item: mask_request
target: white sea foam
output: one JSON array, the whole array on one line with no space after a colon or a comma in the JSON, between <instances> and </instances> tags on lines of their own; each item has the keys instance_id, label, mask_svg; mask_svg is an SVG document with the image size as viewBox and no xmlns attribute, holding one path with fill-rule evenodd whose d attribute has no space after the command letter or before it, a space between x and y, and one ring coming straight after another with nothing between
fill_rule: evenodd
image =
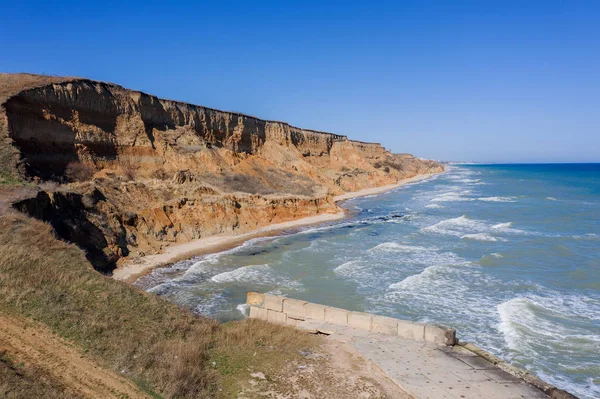
<instances>
[{"instance_id":1,"label":"white sea foam","mask_svg":"<svg viewBox=\"0 0 600 399\"><path fill-rule=\"evenodd\" d=\"M540 346L546 355L556 355L563 356L574 351L593 353L600 351L600 335L594 332L593 327L583 321L600 320L600 301L596 298L591 298L573 295L562 295L558 293L554 293L545 297L534 295L513 298L498 305L497 310L499 317L498 328L510 349L519 353L526 357L535 358L539 356Z\"/></svg>"},{"instance_id":2,"label":"white sea foam","mask_svg":"<svg viewBox=\"0 0 600 399\"><path fill-rule=\"evenodd\" d=\"M195 279L204 275L209 272L212 266L218 264L220 258L223 253L219 253L215 254L211 254L204 257L193 264L187 269L183 275L175 280L180 281L191 279Z\"/></svg>"},{"instance_id":3,"label":"white sea foam","mask_svg":"<svg viewBox=\"0 0 600 399\"><path fill-rule=\"evenodd\" d=\"M471 201L473 198L462 197L471 193L471 190L464 190L462 191L456 191L444 192L430 200L430 202L450 202Z\"/></svg>"},{"instance_id":4,"label":"white sea foam","mask_svg":"<svg viewBox=\"0 0 600 399\"><path fill-rule=\"evenodd\" d=\"M546 197L546 199L553 201L557 201L557 199L553 197Z\"/></svg>"},{"instance_id":5,"label":"white sea foam","mask_svg":"<svg viewBox=\"0 0 600 399\"><path fill-rule=\"evenodd\" d=\"M360 265L359 261L348 261L338 266L333 270L336 274L341 275L351 275L354 270L359 267L360 267Z\"/></svg>"},{"instance_id":6,"label":"white sea foam","mask_svg":"<svg viewBox=\"0 0 600 399\"><path fill-rule=\"evenodd\" d=\"M438 253L433 251L431 252L425 253L425 262L418 262L431 265L423 269L420 273L408 276L401 281L390 285L389 289L393 291L401 290L414 289L418 290L438 284L445 279L438 279L438 276L432 277L435 275L441 274L456 266L466 266L471 263L451 252Z\"/></svg>"},{"instance_id":7,"label":"white sea foam","mask_svg":"<svg viewBox=\"0 0 600 399\"><path fill-rule=\"evenodd\" d=\"M409 253L435 250L435 248L428 248L420 246L414 246L401 244L394 242L385 242L378 245L368 250L370 252L394 252Z\"/></svg>"},{"instance_id":8,"label":"white sea foam","mask_svg":"<svg viewBox=\"0 0 600 399\"><path fill-rule=\"evenodd\" d=\"M243 316L249 316L249 305L245 303L241 304L237 304L236 308Z\"/></svg>"},{"instance_id":9,"label":"white sea foam","mask_svg":"<svg viewBox=\"0 0 600 399\"><path fill-rule=\"evenodd\" d=\"M210 279L212 282L219 283L237 282L244 281L244 282L251 281L264 281L266 276L268 273L270 268L269 264L265 264L261 265L253 265L241 267L230 271L220 273L214 276Z\"/></svg>"},{"instance_id":10,"label":"white sea foam","mask_svg":"<svg viewBox=\"0 0 600 399\"><path fill-rule=\"evenodd\" d=\"M470 219L465 215L455 218L447 219L421 229L422 232L457 236L463 238L478 239L486 239L492 241L489 237L483 236L474 236L480 233L487 233L488 236L494 233L496 240L505 240L497 236L498 233L503 234L530 234L521 230L511 228L512 224L511 222L498 223L493 225L488 222L478 220Z\"/></svg>"},{"instance_id":11,"label":"white sea foam","mask_svg":"<svg viewBox=\"0 0 600 399\"><path fill-rule=\"evenodd\" d=\"M512 226L512 222L504 222L506 223L501 223L493 225L492 228L495 229L504 229L509 228Z\"/></svg>"},{"instance_id":12,"label":"white sea foam","mask_svg":"<svg viewBox=\"0 0 600 399\"><path fill-rule=\"evenodd\" d=\"M194 303L194 307L193 308L195 313L205 316L208 316L218 314L221 306L226 303L226 299L224 297L221 293L215 293L208 297L198 297L193 295L189 293L185 293L184 297L187 297L187 299L179 298L178 301L182 301L187 304Z\"/></svg>"},{"instance_id":13,"label":"white sea foam","mask_svg":"<svg viewBox=\"0 0 600 399\"><path fill-rule=\"evenodd\" d=\"M427 232L440 234L461 236L468 232L475 231L479 232L487 230L487 228L485 224L479 221L470 219L465 215L455 218L447 219L430 226L421 229L422 231Z\"/></svg>"},{"instance_id":14,"label":"white sea foam","mask_svg":"<svg viewBox=\"0 0 600 399\"><path fill-rule=\"evenodd\" d=\"M467 234L460 237L462 239L467 239L479 241L486 241L491 242L502 241L506 241L506 239L495 237L489 234L485 233L475 233L471 234Z\"/></svg>"},{"instance_id":15,"label":"white sea foam","mask_svg":"<svg viewBox=\"0 0 600 399\"><path fill-rule=\"evenodd\" d=\"M478 198L479 201L490 202L515 202L515 197L506 197L495 196L491 197L484 197Z\"/></svg>"},{"instance_id":16,"label":"white sea foam","mask_svg":"<svg viewBox=\"0 0 600 399\"><path fill-rule=\"evenodd\" d=\"M389 287L390 290L403 290L408 289L414 286L422 284L426 280L431 279L431 276L438 273L444 267L439 265L435 265L427 267L421 273L409 276L399 282L391 284Z\"/></svg>"},{"instance_id":17,"label":"white sea foam","mask_svg":"<svg viewBox=\"0 0 600 399\"><path fill-rule=\"evenodd\" d=\"M444 206L437 204L428 204L430 205L426 205L425 208L438 209L446 208Z\"/></svg>"},{"instance_id":18,"label":"white sea foam","mask_svg":"<svg viewBox=\"0 0 600 399\"><path fill-rule=\"evenodd\" d=\"M583 240L594 240L600 238L600 237L598 234L590 233L586 233L588 234L581 235L577 235L573 236L573 238Z\"/></svg>"}]
</instances>

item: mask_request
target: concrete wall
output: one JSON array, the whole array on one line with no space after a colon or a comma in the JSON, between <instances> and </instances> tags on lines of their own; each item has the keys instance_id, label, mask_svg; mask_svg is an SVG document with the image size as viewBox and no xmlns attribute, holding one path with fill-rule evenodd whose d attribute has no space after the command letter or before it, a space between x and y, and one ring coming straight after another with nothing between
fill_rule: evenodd
<instances>
[{"instance_id":1,"label":"concrete wall","mask_svg":"<svg viewBox=\"0 0 600 399\"><path fill-rule=\"evenodd\" d=\"M271 322L295 326L306 321L318 321L380 333L398 336L416 341L431 342L438 344L451 346L457 342L455 329L433 324L420 323L360 312L355 312L337 308L279 296L249 292L247 296L247 303L250 309L249 317L265 320Z\"/></svg>"},{"instance_id":2,"label":"concrete wall","mask_svg":"<svg viewBox=\"0 0 600 399\"><path fill-rule=\"evenodd\" d=\"M534 386L548 395L551 399L578 399L576 396L545 382L526 371L512 365L471 343L457 342L455 329L433 324L419 323L361 312L354 312L337 308L279 296L249 292L247 296L247 304L250 310L250 317L265 320L271 322L304 328L311 323L317 326L316 331L328 333L327 323L351 327L378 333L393 335L408 339L450 346L457 344L479 356L514 376Z\"/></svg>"}]
</instances>

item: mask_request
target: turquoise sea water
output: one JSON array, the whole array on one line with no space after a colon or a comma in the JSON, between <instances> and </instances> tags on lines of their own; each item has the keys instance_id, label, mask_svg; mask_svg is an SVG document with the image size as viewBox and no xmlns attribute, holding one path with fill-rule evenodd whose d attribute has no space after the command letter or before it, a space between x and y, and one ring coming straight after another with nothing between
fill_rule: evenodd
<instances>
[{"instance_id":1,"label":"turquoise sea water","mask_svg":"<svg viewBox=\"0 0 600 399\"><path fill-rule=\"evenodd\" d=\"M473 342L505 359L530 370L545 380L585 398L600 397L600 164L554 165L476 165L450 166L445 174L383 194L346 201L343 205L354 213L352 217L338 222L304 229L279 236L253 240L233 250L194 258L154 272L138 281L138 285L198 312L226 320L241 317L247 290L269 292L353 310L366 311L419 321L437 322L455 327L461 340Z\"/></svg>"}]
</instances>

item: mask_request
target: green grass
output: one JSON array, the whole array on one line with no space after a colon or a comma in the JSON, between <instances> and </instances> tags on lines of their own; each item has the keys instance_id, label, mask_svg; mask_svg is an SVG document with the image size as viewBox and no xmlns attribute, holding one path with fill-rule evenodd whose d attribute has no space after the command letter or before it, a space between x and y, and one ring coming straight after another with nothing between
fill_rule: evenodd
<instances>
[{"instance_id":1,"label":"green grass","mask_svg":"<svg viewBox=\"0 0 600 399\"><path fill-rule=\"evenodd\" d=\"M0 185L19 185L23 184L22 180L18 177L14 175L11 173L7 173L6 171L0 170Z\"/></svg>"}]
</instances>

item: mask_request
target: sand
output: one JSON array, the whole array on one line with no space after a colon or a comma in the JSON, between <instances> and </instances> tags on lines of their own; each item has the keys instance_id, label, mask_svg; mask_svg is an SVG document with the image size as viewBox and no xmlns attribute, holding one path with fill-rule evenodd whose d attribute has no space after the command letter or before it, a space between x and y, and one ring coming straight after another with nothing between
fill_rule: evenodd
<instances>
[{"instance_id":1,"label":"sand","mask_svg":"<svg viewBox=\"0 0 600 399\"><path fill-rule=\"evenodd\" d=\"M342 210L340 212L331 214L322 214L281 223L273 224L246 233L218 235L194 240L187 243L171 245L166 248L163 253L134 258L118 267L113 273L114 279L132 283L141 276L158 267L203 254L217 252L235 247L253 238L272 235L285 230L337 220L346 217L346 211ZM405 185L432 177L435 174L423 174L402 180L397 183L348 193L334 197L335 202L345 201L354 198L382 193Z\"/></svg>"}]
</instances>

